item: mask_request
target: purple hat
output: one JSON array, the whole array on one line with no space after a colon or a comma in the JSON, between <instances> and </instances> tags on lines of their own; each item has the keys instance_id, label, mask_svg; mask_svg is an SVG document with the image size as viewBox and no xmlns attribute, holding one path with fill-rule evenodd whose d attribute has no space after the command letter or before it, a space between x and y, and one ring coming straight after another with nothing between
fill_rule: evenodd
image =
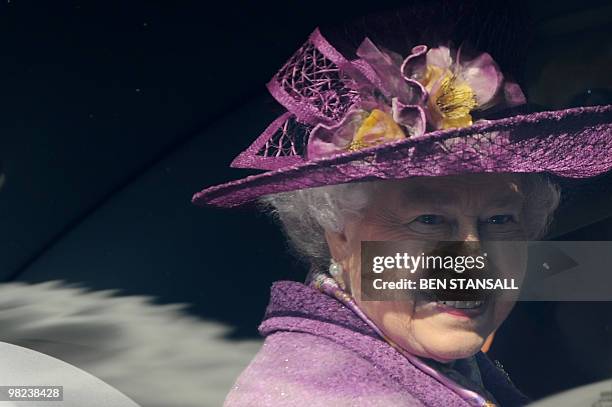
<instances>
[{"instance_id":1,"label":"purple hat","mask_svg":"<svg viewBox=\"0 0 612 407\"><path fill-rule=\"evenodd\" d=\"M472 53L460 48L417 46L405 57L378 47L367 38L360 45L354 59L348 59L335 49L316 28L305 44L296 52L267 85L269 92L286 109L254 142L231 163L232 167L258 169L266 172L201 190L193 196L193 203L229 207L244 204L264 195L320 186L362 181L489 172L546 173L565 178L587 178L612 170L612 105L575 108L516 115L517 110L527 102L520 87L505 76L488 53Z\"/></svg>"}]
</instances>

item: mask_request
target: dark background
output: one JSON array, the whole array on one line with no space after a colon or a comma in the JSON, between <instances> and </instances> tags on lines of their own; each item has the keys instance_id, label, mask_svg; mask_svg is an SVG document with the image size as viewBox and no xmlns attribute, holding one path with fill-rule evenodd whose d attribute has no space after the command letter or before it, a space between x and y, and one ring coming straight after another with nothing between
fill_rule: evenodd
<instances>
[{"instance_id":1,"label":"dark background","mask_svg":"<svg viewBox=\"0 0 612 407\"><path fill-rule=\"evenodd\" d=\"M118 288L124 293L155 295L160 302L188 302L192 313L236 327L228 340L253 336L265 308L270 282L279 279L303 279L303 270L287 251L285 241L275 225L251 208L229 211L191 206L190 195L206 186L243 176L250 172L228 168L228 163L253 140L274 117L275 108L263 86L315 27L408 4L400 1L341 2L319 1L274 3L252 2L37 1L4 0L0 6L0 118L0 156L7 181L0 195L0 277L4 281L36 282L59 279L97 289ZM612 328L610 304L541 304L520 304L496 337L491 355L501 358L516 384L535 398L611 375L612 368ZM608 1L534 1L526 5L535 25L534 41L524 62L529 100L550 109L586 104L610 103L612 47L612 5ZM599 208L591 225L559 238L611 240L612 223L608 218L612 200L598 200Z\"/></svg>"}]
</instances>

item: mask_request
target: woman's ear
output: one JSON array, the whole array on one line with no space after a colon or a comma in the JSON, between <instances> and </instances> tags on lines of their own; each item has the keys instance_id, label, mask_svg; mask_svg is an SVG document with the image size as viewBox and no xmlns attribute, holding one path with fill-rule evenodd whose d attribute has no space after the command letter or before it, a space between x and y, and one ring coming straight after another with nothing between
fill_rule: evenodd
<instances>
[{"instance_id":1,"label":"woman's ear","mask_svg":"<svg viewBox=\"0 0 612 407\"><path fill-rule=\"evenodd\" d=\"M341 262L348 256L349 252L348 244L349 244L346 234L342 231L337 232L335 231L325 230L325 236L330 252L332 258L337 261Z\"/></svg>"},{"instance_id":2,"label":"woman's ear","mask_svg":"<svg viewBox=\"0 0 612 407\"><path fill-rule=\"evenodd\" d=\"M332 260L332 264L339 263L341 274L332 273L330 264L330 273L344 291L347 289L347 278L349 278L348 273L349 267L347 267L350 256L349 255L348 240L344 231L339 232L326 230L325 232L325 236ZM349 291L350 293L350 286Z\"/></svg>"}]
</instances>

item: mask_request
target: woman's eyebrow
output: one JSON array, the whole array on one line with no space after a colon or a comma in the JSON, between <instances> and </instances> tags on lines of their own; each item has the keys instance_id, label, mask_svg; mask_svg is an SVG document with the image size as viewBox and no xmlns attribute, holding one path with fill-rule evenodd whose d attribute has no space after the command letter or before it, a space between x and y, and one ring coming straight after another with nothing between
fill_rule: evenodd
<instances>
[{"instance_id":1,"label":"woman's eyebrow","mask_svg":"<svg viewBox=\"0 0 612 407\"><path fill-rule=\"evenodd\" d=\"M427 205L442 206L451 204L457 201L457 196L447 191L437 189L433 189L425 186L411 186L405 188L402 192L402 199L403 203L407 203L413 205Z\"/></svg>"},{"instance_id":2,"label":"woman's eyebrow","mask_svg":"<svg viewBox=\"0 0 612 407\"><path fill-rule=\"evenodd\" d=\"M414 206L433 206L440 207L444 206L455 205L461 198L450 191L441 190L419 185L407 187L402 191L402 203ZM512 191L498 193L490 199L485 201L487 206L496 207L518 206L522 205L524 201L524 197L521 193Z\"/></svg>"},{"instance_id":3,"label":"woman's eyebrow","mask_svg":"<svg viewBox=\"0 0 612 407\"><path fill-rule=\"evenodd\" d=\"M515 192L511 193L508 193L496 196L487 202L488 206L499 207L504 207L514 205L518 206L522 205L524 201L524 197L522 194Z\"/></svg>"}]
</instances>

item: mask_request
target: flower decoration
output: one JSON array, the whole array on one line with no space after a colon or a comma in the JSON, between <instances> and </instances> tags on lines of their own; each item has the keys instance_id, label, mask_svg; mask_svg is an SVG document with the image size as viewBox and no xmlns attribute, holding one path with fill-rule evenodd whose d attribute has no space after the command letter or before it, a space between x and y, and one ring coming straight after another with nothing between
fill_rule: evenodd
<instances>
[{"instance_id":1,"label":"flower decoration","mask_svg":"<svg viewBox=\"0 0 612 407\"><path fill-rule=\"evenodd\" d=\"M461 61L459 51L454 61L451 55L450 49L446 47L440 47L427 51L425 72L421 81L428 93L428 100L427 105L428 119L434 129L444 129L469 126L473 124L471 112L475 110L485 110L501 103L507 106L512 106L525 103L525 98L516 84L508 82L503 90L504 78L496 63L488 53L482 53L473 59Z\"/></svg>"},{"instance_id":2,"label":"flower decoration","mask_svg":"<svg viewBox=\"0 0 612 407\"><path fill-rule=\"evenodd\" d=\"M333 125L319 124L311 132L307 146L307 155L310 160L344 152L354 151L384 143L422 135L428 131L464 127L473 125L473 111L483 111L493 108L517 106L527 101L518 85L505 79L498 66L488 53L481 53L472 58L465 58L459 50L452 54L451 49L445 46L429 49L424 45L415 46L405 59L393 52L379 49L367 37L356 51L359 58L351 63L363 73L363 78L355 80L353 86L360 96L359 100L349 109L342 120Z\"/></svg>"}]
</instances>

